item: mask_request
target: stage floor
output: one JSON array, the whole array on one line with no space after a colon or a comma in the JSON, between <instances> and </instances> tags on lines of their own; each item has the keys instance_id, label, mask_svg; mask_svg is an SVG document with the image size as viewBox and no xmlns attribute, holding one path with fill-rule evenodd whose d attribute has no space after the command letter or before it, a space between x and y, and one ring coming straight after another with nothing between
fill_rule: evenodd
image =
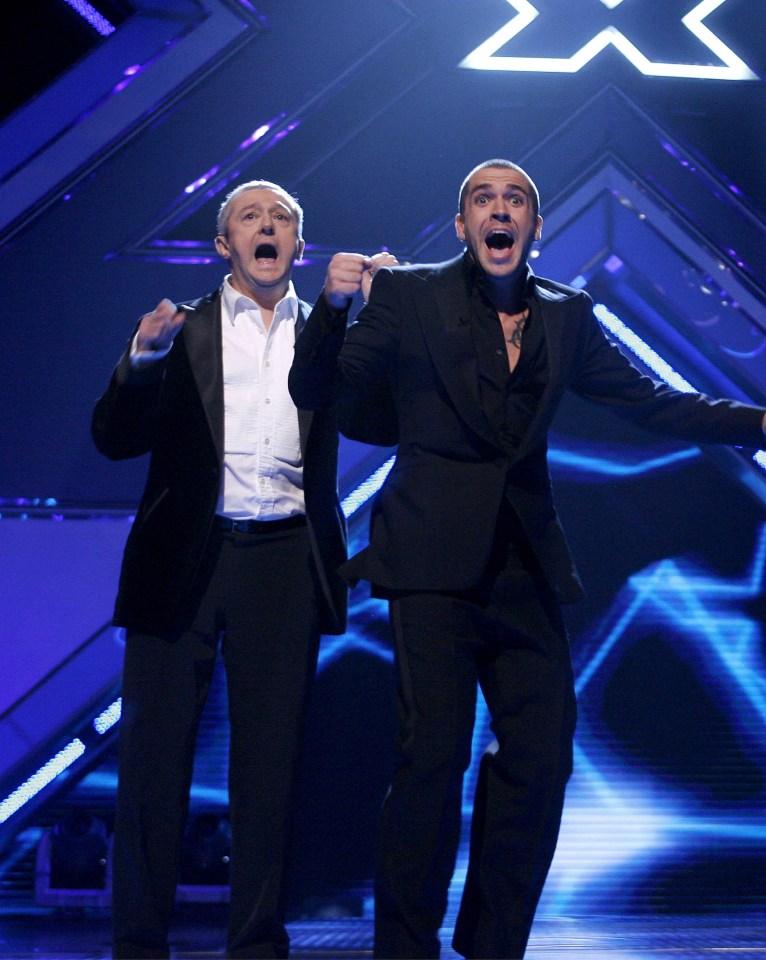
<instances>
[{"instance_id":1,"label":"stage floor","mask_svg":"<svg viewBox=\"0 0 766 960\"><path fill-rule=\"evenodd\" d=\"M766 960L766 914L731 914L684 917L642 917L540 918L535 925L526 960L725 960ZM109 957L109 916L104 910L69 913L38 909L0 914L0 956L5 960L104 960ZM292 960L365 960L372 955L372 927L369 918L291 922ZM218 960L224 956L222 949L225 924L225 908L195 904L181 908L172 934L172 956L178 960ZM458 957L445 945L441 960L454 960ZM449 930L444 930L444 943L448 943Z\"/></svg>"}]
</instances>

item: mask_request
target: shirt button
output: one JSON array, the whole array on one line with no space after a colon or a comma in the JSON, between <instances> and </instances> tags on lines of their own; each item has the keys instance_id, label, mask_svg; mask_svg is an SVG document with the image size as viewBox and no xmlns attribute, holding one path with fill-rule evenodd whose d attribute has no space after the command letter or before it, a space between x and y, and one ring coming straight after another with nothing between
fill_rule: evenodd
<instances>
[{"instance_id":1,"label":"shirt button","mask_svg":"<svg viewBox=\"0 0 766 960\"><path fill-rule=\"evenodd\" d=\"M265 398L264 402L267 406L268 405L271 403L271 399L269 398Z\"/></svg>"},{"instance_id":2,"label":"shirt button","mask_svg":"<svg viewBox=\"0 0 766 960\"><path fill-rule=\"evenodd\" d=\"M268 446L269 444L270 446L270 438L264 438L264 445Z\"/></svg>"},{"instance_id":3,"label":"shirt button","mask_svg":"<svg viewBox=\"0 0 766 960\"><path fill-rule=\"evenodd\" d=\"M502 349L498 349L497 348L496 353L498 356L502 356L504 352Z\"/></svg>"},{"instance_id":4,"label":"shirt button","mask_svg":"<svg viewBox=\"0 0 766 960\"><path fill-rule=\"evenodd\" d=\"M265 366L268 368L272 367L271 366L271 362L270 360L266 360L265 362Z\"/></svg>"}]
</instances>

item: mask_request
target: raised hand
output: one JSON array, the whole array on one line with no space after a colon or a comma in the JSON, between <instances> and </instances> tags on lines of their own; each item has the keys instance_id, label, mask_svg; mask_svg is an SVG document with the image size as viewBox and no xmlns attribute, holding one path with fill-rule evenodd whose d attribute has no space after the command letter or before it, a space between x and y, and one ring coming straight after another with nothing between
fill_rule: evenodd
<instances>
[{"instance_id":1,"label":"raised hand","mask_svg":"<svg viewBox=\"0 0 766 960\"><path fill-rule=\"evenodd\" d=\"M182 310L177 310L175 304L165 297L153 311L144 315L140 321L136 337L136 349L140 352L159 351L168 349L183 325L187 314Z\"/></svg>"},{"instance_id":2,"label":"raised hand","mask_svg":"<svg viewBox=\"0 0 766 960\"><path fill-rule=\"evenodd\" d=\"M370 265L367 271L363 275L361 283L361 290L365 303L369 300L370 292L372 281L376 271L381 267L397 266L399 262L395 256L386 251L383 251L374 255L370 259Z\"/></svg>"},{"instance_id":3,"label":"raised hand","mask_svg":"<svg viewBox=\"0 0 766 960\"><path fill-rule=\"evenodd\" d=\"M344 309L353 297L361 288L363 276L370 268L372 262L371 258L360 254L343 252L334 255L329 263L323 293L329 304L336 309Z\"/></svg>"}]
</instances>

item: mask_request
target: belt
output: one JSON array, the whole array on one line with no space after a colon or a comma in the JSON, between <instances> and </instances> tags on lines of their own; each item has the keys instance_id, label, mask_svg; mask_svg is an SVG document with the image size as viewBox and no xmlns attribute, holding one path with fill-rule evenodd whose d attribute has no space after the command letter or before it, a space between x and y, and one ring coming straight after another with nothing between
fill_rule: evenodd
<instances>
[{"instance_id":1,"label":"belt","mask_svg":"<svg viewBox=\"0 0 766 960\"><path fill-rule=\"evenodd\" d=\"M273 520L235 519L216 515L215 521L219 530L229 532L252 533L274 533L288 529L292 529L306 525L306 516L301 513L287 517Z\"/></svg>"}]
</instances>

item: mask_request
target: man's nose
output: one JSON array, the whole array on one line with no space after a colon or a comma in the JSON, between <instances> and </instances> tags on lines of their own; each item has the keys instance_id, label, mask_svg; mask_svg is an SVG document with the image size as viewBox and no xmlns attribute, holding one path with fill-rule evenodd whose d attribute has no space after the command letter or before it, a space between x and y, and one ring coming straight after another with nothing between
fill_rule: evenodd
<instances>
[{"instance_id":1,"label":"man's nose","mask_svg":"<svg viewBox=\"0 0 766 960\"><path fill-rule=\"evenodd\" d=\"M272 220L267 219L263 221L262 228L262 232L269 235L274 235L275 229Z\"/></svg>"},{"instance_id":2,"label":"man's nose","mask_svg":"<svg viewBox=\"0 0 766 960\"><path fill-rule=\"evenodd\" d=\"M491 217L501 222L508 222L510 219L510 213L506 207L499 202L494 205L491 215Z\"/></svg>"}]
</instances>

